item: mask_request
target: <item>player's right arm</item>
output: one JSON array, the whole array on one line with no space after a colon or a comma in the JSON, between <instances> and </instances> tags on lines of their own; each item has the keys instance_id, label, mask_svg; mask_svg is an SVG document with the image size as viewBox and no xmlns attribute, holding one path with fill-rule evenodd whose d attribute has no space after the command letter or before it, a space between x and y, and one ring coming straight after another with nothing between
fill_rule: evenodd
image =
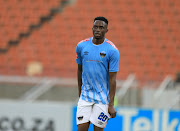
<instances>
[{"instance_id":1,"label":"player's right arm","mask_svg":"<svg viewBox=\"0 0 180 131\"><path fill-rule=\"evenodd\" d=\"M81 52L81 48L79 44L78 44L76 48L77 57L76 62L78 64L77 75L78 89L78 94L80 98L81 93L82 79L82 63Z\"/></svg>"},{"instance_id":2,"label":"player's right arm","mask_svg":"<svg viewBox=\"0 0 180 131\"><path fill-rule=\"evenodd\" d=\"M78 64L77 79L78 77L78 92L79 98L81 94L82 80L82 65Z\"/></svg>"}]
</instances>

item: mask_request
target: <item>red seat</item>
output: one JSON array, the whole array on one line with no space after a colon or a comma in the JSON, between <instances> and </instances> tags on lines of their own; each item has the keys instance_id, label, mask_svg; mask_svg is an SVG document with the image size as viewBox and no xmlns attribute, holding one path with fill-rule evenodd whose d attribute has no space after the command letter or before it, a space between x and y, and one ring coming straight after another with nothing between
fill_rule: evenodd
<instances>
[{"instance_id":1,"label":"red seat","mask_svg":"<svg viewBox=\"0 0 180 131\"><path fill-rule=\"evenodd\" d=\"M106 36L117 46L120 52L120 71L118 74L118 79L126 79L129 73L135 73L138 79L143 80L162 80L167 74L176 74L180 69L180 64L178 59L180 56L179 45L180 41L179 36L180 31L179 28L179 15L180 10L177 6L180 4L179 0L161 2L163 1L146 1L142 0L138 1L129 1L120 0L116 1L110 0L106 0L102 2L93 0L91 1L78 0L74 5L65 7L63 11L57 15L50 21L46 23L38 30L33 32L29 37L24 40L15 48L14 47L15 52L11 51L7 53L10 55L18 55L19 52L23 51L26 56L21 56L25 63L26 66L29 61L39 61L43 63L44 71L41 76L76 77L76 70L77 66L75 62L76 56L76 52L75 52L77 43L83 39L92 36L92 26L94 17L99 16L106 16L109 20L109 31ZM42 0L32 3L30 1L23 1L19 3L21 5L16 4L13 8L19 7L23 12L20 16L18 11L13 13L15 17L13 22L9 22L10 18L10 10L8 13L7 18L3 20L3 24L8 24L8 27L2 27L7 33L7 40L13 37L14 22L18 26L15 34L23 30L31 24L39 21L40 16L47 14L51 8L59 6L60 1L56 0L55 1L47 0L46 4ZM9 73L23 74L23 70L18 69L17 73L10 71ZM6 10L2 8L1 16L5 17ZM10 2L5 7L12 6ZM25 28L22 29L20 25ZM4 67L2 63L0 66ZM103 6L99 6L100 3ZM20 64L20 61L16 62Z\"/></svg>"}]
</instances>

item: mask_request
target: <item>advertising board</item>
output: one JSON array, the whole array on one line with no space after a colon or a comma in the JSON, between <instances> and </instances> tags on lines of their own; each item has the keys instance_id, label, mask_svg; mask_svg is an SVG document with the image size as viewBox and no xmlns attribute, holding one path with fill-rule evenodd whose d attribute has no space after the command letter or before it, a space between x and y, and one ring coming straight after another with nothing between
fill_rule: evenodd
<instances>
[{"instance_id":1,"label":"advertising board","mask_svg":"<svg viewBox=\"0 0 180 131\"><path fill-rule=\"evenodd\" d=\"M72 106L66 104L54 103L44 102L46 103L31 103L17 102L13 102L1 101L0 104L0 131L70 131L71 129L72 113Z\"/></svg>"}]
</instances>

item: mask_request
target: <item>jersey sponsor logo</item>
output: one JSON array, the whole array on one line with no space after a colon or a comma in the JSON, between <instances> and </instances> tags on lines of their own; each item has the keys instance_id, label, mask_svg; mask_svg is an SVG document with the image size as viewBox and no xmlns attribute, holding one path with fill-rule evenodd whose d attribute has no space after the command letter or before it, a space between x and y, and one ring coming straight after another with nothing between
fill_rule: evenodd
<instances>
[{"instance_id":1,"label":"jersey sponsor logo","mask_svg":"<svg viewBox=\"0 0 180 131\"><path fill-rule=\"evenodd\" d=\"M103 61L95 60L86 60L86 62L101 62Z\"/></svg>"},{"instance_id":2,"label":"jersey sponsor logo","mask_svg":"<svg viewBox=\"0 0 180 131\"><path fill-rule=\"evenodd\" d=\"M116 49L118 48L109 40L107 40L107 43L114 47Z\"/></svg>"},{"instance_id":3,"label":"jersey sponsor logo","mask_svg":"<svg viewBox=\"0 0 180 131\"><path fill-rule=\"evenodd\" d=\"M105 51L101 51L100 54L101 58L104 58L106 56L106 52Z\"/></svg>"}]
</instances>

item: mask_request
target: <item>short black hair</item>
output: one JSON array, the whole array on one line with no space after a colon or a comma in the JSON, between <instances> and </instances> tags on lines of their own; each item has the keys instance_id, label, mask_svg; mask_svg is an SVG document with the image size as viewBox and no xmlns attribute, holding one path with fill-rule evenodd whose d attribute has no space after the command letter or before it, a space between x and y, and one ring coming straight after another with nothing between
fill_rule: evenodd
<instances>
[{"instance_id":1,"label":"short black hair","mask_svg":"<svg viewBox=\"0 0 180 131\"><path fill-rule=\"evenodd\" d=\"M108 26L108 21L105 17L99 16L100 17L96 17L94 20L94 22L97 20L104 21Z\"/></svg>"}]
</instances>

